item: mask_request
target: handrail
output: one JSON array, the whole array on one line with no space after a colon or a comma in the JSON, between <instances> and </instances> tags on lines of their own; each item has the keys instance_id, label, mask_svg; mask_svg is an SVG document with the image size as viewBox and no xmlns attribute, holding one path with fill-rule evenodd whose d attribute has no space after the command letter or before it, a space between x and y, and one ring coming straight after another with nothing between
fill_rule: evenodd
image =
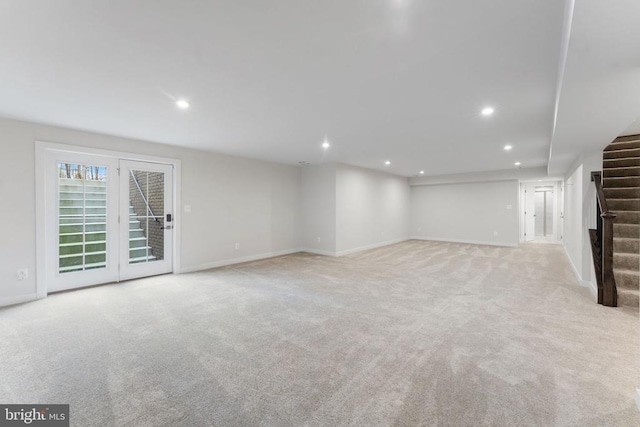
<instances>
[{"instance_id":1,"label":"handrail","mask_svg":"<svg viewBox=\"0 0 640 427\"><path fill-rule=\"evenodd\" d=\"M614 230L613 223L617 215L609 210L602 183L602 172L594 170L591 174L591 180L595 185L598 205L597 226L597 230L591 230L590 234L591 236L593 256L598 282L598 303L606 306L617 307L617 292L613 268L613 238Z\"/></svg>"},{"instance_id":2,"label":"handrail","mask_svg":"<svg viewBox=\"0 0 640 427\"><path fill-rule=\"evenodd\" d=\"M594 182L596 189L597 200L600 207L601 214L603 218L608 217L615 218L617 215L609 211L607 203L602 184L602 173L599 171L592 171L591 174L591 181Z\"/></svg>"},{"instance_id":3,"label":"handrail","mask_svg":"<svg viewBox=\"0 0 640 427\"><path fill-rule=\"evenodd\" d=\"M135 175L131 169L130 173L142 198L145 203L147 209L153 219L157 222L159 222L159 219L155 215L150 207L146 197L144 195L137 179Z\"/></svg>"}]
</instances>

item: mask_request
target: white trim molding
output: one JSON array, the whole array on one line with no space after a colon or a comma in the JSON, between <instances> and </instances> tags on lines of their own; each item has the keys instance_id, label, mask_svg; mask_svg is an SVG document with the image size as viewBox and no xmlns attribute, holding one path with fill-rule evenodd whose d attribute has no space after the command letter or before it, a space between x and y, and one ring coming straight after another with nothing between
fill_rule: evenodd
<instances>
[{"instance_id":1,"label":"white trim molding","mask_svg":"<svg viewBox=\"0 0 640 427\"><path fill-rule=\"evenodd\" d=\"M180 271L181 274L190 273L206 270L253 261L257 261L291 254L305 251L301 248L293 248L295 249L290 249L265 253L260 254L217 261L212 262L189 267L182 268Z\"/></svg>"},{"instance_id":2,"label":"white trim molding","mask_svg":"<svg viewBox=\"0 0 640 427\"><path fill-rule=\"evenodd\" d=\"M29 293L31 294L20 295L9 297L0 298L0 307L9 306L24 303L34 301L43 297L39 297L37 293Z\"/></svg>"},{"instance_id":3,"label":"white trim molding","mask_svg":"<svg viewBox=\"0 0 640 427\"><path fill-rule=\"evenodd\" d=\"M314 254L333 257L339 257L377 248L399 243L406 241L411 240L411 238L408 237L404 238L400 238L378 243L345 250L341 251L329 251L310 248L301 248L300 251L309 253Z\"/></svg>"},{"instance_id":4,"label":"white trim molding","mask_svg":"<svg viewBox=\"0 0 640 427\"><path fill-rule=\"evenodd\" d=\"M433 237L424 237L414 236L409 239L417 240L432 241L442 242L459 243L481 245L497 246L504 247L517 247L520 246L516 243L498 242L478 241L474 240L456 239L443 238Z\"/></svg>"},{"instance_id":5,"label":"white trim molding","mask_svg":"<svg viewBox=\"0 0 640 427\"><path fill-rule=\"evenodd\" d=\"M564 253L571 267L575 277L577 281L580 286L589 288L590 291L595 301L597 301L597 285L590 281L586 281L582 279L577 269L568 253L565 244L563 247Z\"/></svg>"},{"instance_id":6,"label":"white trim molding","mask_svg":"<svg viewBox=\"0 0 640 427\"><path fill-rule=\"evenodd\" d=\"M406 237L405 238L401 238L373 244L368 245L346 250L338 251L334 254L338 257L355 253L373 249L390 245L399 243L410 240L410 238Z\"/></svg>"},{"instance_id":7,"label":"white trim molding","mask_svg":"<svg viewBox=\"0 0 640 427\"><path fill-rule=\"evenodd\" d=\"M312 254L326 256L335 257L337 256L336 252L322 250L310 248L301 248L301 251L304 252Z\"/></svg>"}]
</instances>

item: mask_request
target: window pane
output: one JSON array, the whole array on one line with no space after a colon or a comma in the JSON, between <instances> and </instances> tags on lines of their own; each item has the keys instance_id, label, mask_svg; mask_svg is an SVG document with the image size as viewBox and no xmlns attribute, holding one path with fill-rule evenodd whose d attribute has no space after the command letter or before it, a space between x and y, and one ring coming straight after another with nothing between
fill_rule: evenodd
<instances>
[{"instance_id":1,"label":"window pane","mask_svg":"<svg viewBox=\"0 0 640 427\"><path fill-rule=\"evenodd\" d=\"M136 170L131 170L129 176L129 264L159 261L164 259L164 220L165 216L164 209L164 173Z\"/></svg>"},{"instance_id":2,"label":"window pane","mask_svg":"<svg viewBox=\"0 0 640 427\"><path fill-rule=\"evenodd\" d=\"M107 168L103 166L81 165L70 163L59 163L59 196L58 200L59 210L59 273L65 273L106 267L107 180Z\"/></svg>"}]
</instances>

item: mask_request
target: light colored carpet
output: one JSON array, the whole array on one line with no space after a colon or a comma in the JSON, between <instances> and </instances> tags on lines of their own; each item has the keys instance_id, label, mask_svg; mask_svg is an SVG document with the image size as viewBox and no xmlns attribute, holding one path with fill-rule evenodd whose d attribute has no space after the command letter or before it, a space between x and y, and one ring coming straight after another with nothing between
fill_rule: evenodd
<instances>
[{"instance_id":1,"label":"light colored carpet","mask_svg":"<svg viewBox=\"0 0 640 427\"><path fill-rule=\"evenodd\" d=\"M40 301L0 310L0 403L70 403L72 426L257 426L346 425L449 426L638 426L640 419L632 400L638 379L639 342L637 313L597 306L588 290L577 285L560 246L540 244L503 248L447 243L411 241L340 258L299 254L193 274L164 276L55 295Z\"/></svg>"}]
</instances>

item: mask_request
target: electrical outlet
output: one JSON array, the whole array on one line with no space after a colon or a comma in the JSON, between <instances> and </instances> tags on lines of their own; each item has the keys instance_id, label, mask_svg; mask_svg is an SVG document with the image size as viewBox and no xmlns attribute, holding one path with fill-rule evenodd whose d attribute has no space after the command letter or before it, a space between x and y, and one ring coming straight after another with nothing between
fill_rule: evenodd
<instances>
[{"instance_id":1,"label":"electrical outlet","mask_svg":"<svg viewBox=\"0 0 640 427\"><path fill-rule=\"evenodd\" d=\"M239 243L235 243L235 248L236 250L240 249L240 245Z\"/></svg>"},{"instance_id":2,"label":"electrical outlet","mask_svg":"<svg viewBox=\"0 0 640 427\"><path fill-rule=\"evenodd\" d=\"M498 236L498 232L496 231L494 231L493 234L494 236Z\"/></svg>"},{"instance_id":3,"label":"electrical outlet","mask_svg":"<svg viewBox=\"0 0 640 427\"><path fill-rule=\"evenodd\" d=\"M191 205L184 205L184 212L186 213L190 213L191 211Z\"/></svg>"},{"instance_id":4,"label":"electrical outlet","mask_svg":"<svg viewBox=\"0 0 640 427\"><path fill-rule=\"evenodd\" d=\"M18 280L23 280L27 278L28 278L28 269L26 268L22 269L19 269L17 272L17 276Z\"/></svg>"},{"instance_id":5,"label":"electrical outlet","mask_svg":"<svg viewBox=\"0 0 640 427\"><path fill-rule=\"evenodd\" d=\"M506 208L508 210L512 210L512 205L507 205Z\"/></svg>"}]
</instances>

